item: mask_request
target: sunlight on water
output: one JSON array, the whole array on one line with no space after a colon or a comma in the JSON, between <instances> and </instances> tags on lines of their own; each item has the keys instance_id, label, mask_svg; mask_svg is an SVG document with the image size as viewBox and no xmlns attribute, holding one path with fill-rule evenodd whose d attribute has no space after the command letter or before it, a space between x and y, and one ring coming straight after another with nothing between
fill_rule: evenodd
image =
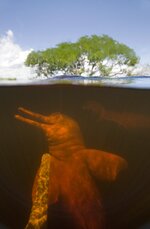
<instances>
[{"instance_id":1,"label":"sunlight on water","mask_svg":"<svg viewBox=\"0 0 150 229\"><path fill-rule=\"evenodd\" d=\"M118 78L120 77L113 79L106 79L102 80L102 81L104 85L117 86L137 88L150 88L150 77L146 76L147 77L143 76L136 76L138 77L134 76L136 77L124 77L124 78L122 77Z\"/></svg>"},{"instance_id":2,"label":"sunlight on water","mask_svg":"<svg viewBox=\"0 0 150 229\"><path fill-rule=\"evenodd\" d=\"M140 88L150 88L150 77L146 76L126 77L117 77L113 78L105 77L90 77L72 76L63 76L64 75L60 76L54 77L50 79L37 80L31 82L34 84L39 85L65 84L82 85L88 86L86 85L94 86L98 86L117 87L121 87Z\"/></svg>"}]
</instances>

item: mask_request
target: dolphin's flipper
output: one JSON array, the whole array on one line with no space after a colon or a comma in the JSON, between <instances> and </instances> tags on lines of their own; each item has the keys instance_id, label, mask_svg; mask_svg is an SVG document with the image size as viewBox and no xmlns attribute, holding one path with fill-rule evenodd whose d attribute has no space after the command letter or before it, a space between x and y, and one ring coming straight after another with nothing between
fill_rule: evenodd
<instances>
[{"instance_id":1,"label":"dolphin's flipper","mask_svg":"<svg viewBox=\"0 0 150 229\"><path fill-rule=\"evenodd\" d=\"M126 168L127 168L127 164L126 160L119 156L113 154L98 150L90 149L86 149L81 151L84 154L86 163L87 163L88 167L92 173L93 175L102 180L110 181L114 181L119 173L120 173L120 171Z\"/></svg>"}]
</instances>

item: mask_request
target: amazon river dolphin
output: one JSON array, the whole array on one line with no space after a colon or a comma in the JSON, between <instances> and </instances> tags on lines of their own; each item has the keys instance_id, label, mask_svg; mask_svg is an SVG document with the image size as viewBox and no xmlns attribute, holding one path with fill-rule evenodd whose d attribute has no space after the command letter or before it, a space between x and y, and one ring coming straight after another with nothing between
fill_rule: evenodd
<instances>
[{"instance_id":1,"label":"amazon river dolphin","mask_svg":"<svg viewBox=\"0 0 150 229\"><path fill-rule=\"evenodd\" d=\"M105 228L105 222L104 211L102 203L102 198L93 179L93 176L97 177L99 180L112 181L116 180L118 173L127 167L127 162L119 156L99 150L86 148L80 128L77 122L70 117L61 113L53 113L47 116L32 112L26 109L20 107L18 110L23 114L14 115L16 119L37 127L42 130L47 140L48 146L48 152L51 156L51 163L49 177L50 175L49 184L48 203L49 205L58 201L60 197L64 202L64 204L77 223L79 228L84 229L100 229ZM33 186L33 201L37 183L38 171ZM30 118L25 117L25 115L29 116Z\"/></svg>"}]
</instances>

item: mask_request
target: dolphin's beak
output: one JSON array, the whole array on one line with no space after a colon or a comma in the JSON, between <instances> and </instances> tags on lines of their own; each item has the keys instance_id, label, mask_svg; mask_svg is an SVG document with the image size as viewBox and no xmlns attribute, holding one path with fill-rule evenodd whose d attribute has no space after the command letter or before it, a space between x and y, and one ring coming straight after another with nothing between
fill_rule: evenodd
<instances>
[{"instance_id":1,"label":"dolphin's beak","mask_svg":"<svg viewBox=\"0 0 150 229\"><path fill-rule=\"evenodd\" d=\"M41 127L45 124L44 123L46 124L48 120L47 121L48 117L46 116L44 116L40 114L36 113L33 112L24 108L20 107L17 109L24 114L25 114L31 117L32 118L38 119L41 120L39 121L37 121L27 118L23 117L23 116L18 114L14 116L16 117L15 118L19 120L35 126ZM41 121L43 121L41 122L40 121Z\"/></svg>"}]
</instances>

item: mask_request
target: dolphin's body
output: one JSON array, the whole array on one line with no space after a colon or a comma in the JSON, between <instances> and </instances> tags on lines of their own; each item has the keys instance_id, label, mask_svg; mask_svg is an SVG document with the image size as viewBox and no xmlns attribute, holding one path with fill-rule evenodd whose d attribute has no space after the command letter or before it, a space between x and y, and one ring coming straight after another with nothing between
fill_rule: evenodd
<instances>
[{"instance_id":1,"label":"dolphin's body","mask_svg":"<svg viewBox=\"0 0 150 229\"><path fill-rule=\"evenodd\" d=\"M132 128L130 129L139 128L150 128L150 117L147 115L139 114L130 112L122 111L124 112L119 112L108 110L101 104L97 102L94 101L90 101L85 104L84 109L87 110L91 111L98 116L98 119L101 120L107 121L111 121L118 124L118 125L123 127L127 129Z\"/></svg>"},{"instance_id":2,"label":"dolphin's body","mask_svg":"<svg viewBox=\"0 0 150 229\"><path fill-rule=\"evenodd\" d=\"M91 174L101 180L114 181L121 170L127 167L127 163L123 158L109 153L98 150L86 148L78 123L70 117L60 113L54 113L48 116L46 116L32 112L23 108L19 108L19 111L31 117L31 120L20 115L14 116L18 119L29 124L36 126L42 129L48 142L48 148L51 159L49 189L49 197L48 199L49 205L58 201L60 197L78 224L78 228L87 229L101 229L105 227L104 218L104 209L103 209L101 197L93 180ZM38 172L33 187L33 202L34 200L34 194L37 186Z\"/></svg>"}]
</instances>

